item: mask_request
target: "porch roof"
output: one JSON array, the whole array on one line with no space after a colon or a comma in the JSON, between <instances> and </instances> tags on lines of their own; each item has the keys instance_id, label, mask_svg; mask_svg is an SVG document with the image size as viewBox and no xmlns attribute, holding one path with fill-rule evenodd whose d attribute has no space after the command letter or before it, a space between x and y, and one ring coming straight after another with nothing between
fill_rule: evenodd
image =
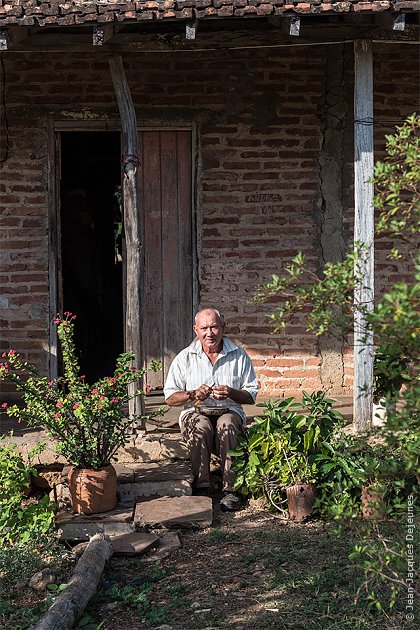
<instances>
[{"instance_id":1,"label":"porch roof","mask_svg":"<svg viewBox=\"0 0 420 630\"><path fill-rule=\"evenodd\" d=\"M384 12L415 12L420 10L420 0L351 0L334 2L330 0L200 0L147 0L123 2L113 2L109 0L92 1L80 0L0 0L0 27L11 26L67 26L97 23L102 24L112 23L117 24L142 23L154 21L193 20L207 20L217 18L237 18L278 16L307 15L316 16L320 15L356 13L360 14Z\"/></svg>"}]
</instances>

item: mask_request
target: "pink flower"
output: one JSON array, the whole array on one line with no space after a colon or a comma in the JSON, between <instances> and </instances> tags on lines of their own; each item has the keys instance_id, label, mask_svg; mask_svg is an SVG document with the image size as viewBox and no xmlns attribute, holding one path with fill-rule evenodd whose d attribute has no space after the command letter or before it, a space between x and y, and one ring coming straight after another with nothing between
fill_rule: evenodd
<instances>
[{"instance_id":1,"label":"pink flower","mask_svg":"<svg viewBox=\"0 0 420 630\"><path fill-rule=\"evenodd\" d=\"M14 356L16 354L16 350L12 349L11 349L8 354L10 356Z\"/></svg>"},{"instance_id":2,"label":"pink flower","mask_svg":"<svg viewBox=\"0 0 420 630\"><path fill-rule=\"evenodd\" d=\"M62 407L64 403L60 401L56 403L56 407Z\"/></svg>"},{"instance_id":3,"label":"pink flower","mask_svg":"<svg viewBox=\"0 0 420 630\"><path fill-rule=\"evenodd\" d=\"M100 396L100 400L105 400L105 396Z\"/></svg>"},{"instance_id":4,"label":"pink flower","mask_svg":"<svg viewBox=\"0 0 420 630\"><path fill-rule=\"evenodd\" d=\"M8 404L9 403L5 402L0 406L3 408L7 408Z\"/></svg>"},{"instance_id":5,"label":"pink flower","mask_svg":"<svg viewBox=\"0 0 420 630\"><path fill-rule=\"evenodd\" d=\"M54 417L57 419L61 418L61 414L60 413L56 413Z\"/></svg>"},{"instance_id":6,"label":"pink flower","mask_svg":"<svg viewBox=\"0 0 420 630\"><path fill-rule=\"evenodd\" d=\"M114 383L117 382L117 379L113 377L109 377L108 379L110 383Z\"/></svg>"},{"instance_id":7,"label":"pink flower","mask_svg":"<svg viewBox=\"0 0 420 630\"><path fill-rule=\"evenodd\" d=\"M80 379L84 379L87 377L85 375L81 375L80 378Z\"/></svg>"},{"instance_id":8,"label":"pink flower","mask_svg":"<svg viewBox=\"0 0 420 630\"><path fill-rule=\"evenodd\" d=\"M75 404L74 402L73 409L77 409L79 406L76 402Z\"/></svg>"},{"instance_id":9,"label":"pink flower","mask_svg":"<svg viewBox=\"0 0 420 630\"><path fill-rule=\"evenodd\" d=\"M62 321L58 318L55 318L54 320L54 324L59 325L61 322Z\"/></svg>"},{"instance_id":10,"label":"pink flower","mask_svg":"<svg viewBox=\"0 0 420 630\"><path fill-rule=\"evenodd\" d=\"M115 397L111 399L112 404L113 403L116 403L120 400L116 397Z\"/></svg>"},{"instance_id":11,"label":"pink flower","mask_svg":"<svg viewBox=\"0 0 420 630\"><path fill-rule=\"evenodd\" d=\"M5 358L7 355L6 351L5 353L4 351L1 356L3 358Z\"/></svg>"}]
</instances>

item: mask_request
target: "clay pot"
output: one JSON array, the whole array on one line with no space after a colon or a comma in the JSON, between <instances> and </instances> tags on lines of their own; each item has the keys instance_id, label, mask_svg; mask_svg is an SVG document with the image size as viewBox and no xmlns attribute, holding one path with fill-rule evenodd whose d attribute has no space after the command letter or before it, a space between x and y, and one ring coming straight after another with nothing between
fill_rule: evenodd
<instances>
[{"instance_id":1,"label":"clay pot","mask_svg":"<svg viewBox=\"0 0 420 630\"><path fill-rule=\"evenodd\" d=\"M315 484L299 484L286 488L286 492L288 505L289 518L296 521L301 521L309 517L312 512L315 494Z\"/></svg>"},{"instance_id":2,"label":"clay pot","mask_svg":"<svg viewBox=\"0 0 420 630\"><path fill-rule=\"evenodd\" d=\"M114 466L110 465L99 470L84 469L72 468L69 472L68 477L68 481L72 505L74 512L84 514L94 514L109 511L115 508L117 500L117 478Z\"/></svg>"},{"instance_id":3,"label":"clay pot","mask_svg":"<svg viewBox=\"0 0 420 630\"><path fill-rule=\"evenodd\" d=\"M385 506L383 491L379 489L373 484L362 487L362 497L361 501L362 505L362 514L363 518L380 520L386 518L386 504Z\"/></svg>"}]
</instances>

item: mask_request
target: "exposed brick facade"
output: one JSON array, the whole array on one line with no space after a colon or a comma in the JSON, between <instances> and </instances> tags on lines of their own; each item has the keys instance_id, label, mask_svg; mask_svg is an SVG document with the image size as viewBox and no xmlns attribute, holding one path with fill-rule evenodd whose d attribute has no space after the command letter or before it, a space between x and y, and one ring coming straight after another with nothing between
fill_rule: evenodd
<instances>
[{"instance_id":1,"label":"exposed brick facade","mask_svg":"<svg viewBox=\"0 0 420 630\"><path fill-rule=\"evenodd\" d=\"M126 55L123 62L136 107L139 125L193 124L196 128L197 148L196 211L201 305L219 305L230 324L230 334L244 344L253 359L264 391L279 397L320 387L320 360L316 340L306 333L302 316L284 334L273 336L266 314L268 307L249 304L254 288L282 269L299 250L303 250L315 271L320 265L320 214L323 201L320 180L320 155L325 141L326 69L328 55L335 54L334 45L273 49L196 53ZM48 362L48 258L47 121L78 120L81 126L90 121L119 121L107 59L97 54L85 55L63 54L58 57L9 53L4 60L10 149L8 160L0 165L1 246L0 307L2 350L14 347L46 369ZM412 46L380 44L374 46L375 80L375 116L379 124L389 120L389 125L374 127L378 156L383 148L383 135L418 106L418 64ZM344 216L343 239L351 243L352 209L352 96L353 92L352 45L340 48L343 59L343 98L348 107L343 116L342 203ZM381 241L377 253L378 286L383 287L408 273L396 263L388 264ZM338 379L335 390L348 393L352 377L352 351L350 347L343 351L344 376ZM5 148L4 112L0 118L2 133L0 158Z\"/></svg>"}]
</instances>

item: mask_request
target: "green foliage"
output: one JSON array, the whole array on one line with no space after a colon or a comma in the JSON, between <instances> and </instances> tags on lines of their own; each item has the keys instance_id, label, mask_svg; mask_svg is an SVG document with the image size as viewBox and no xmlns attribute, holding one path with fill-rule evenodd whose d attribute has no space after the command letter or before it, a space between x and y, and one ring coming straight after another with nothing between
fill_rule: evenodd
<instances>
[{"instance_id":1,"label":"green foliage","mask_svg":"<svg viewBox=\"0 0 420 630\"><path fill-rule=\"evenodd\" d=\"M360 517L362 486L374 486L382 497L389 516L404 518L407 508L408 498L416 493L416 479L412 471L407 470L405 454L401 449L389 447L380 437L366 436L356 436L342 432L337 432L328 443L328 453L316 456L318 472L317 494L315 504L315 512L326 518L341 519Z\"/></svg>"},{"instance_id":2,"label":"green foliage","mask_svg":"<svg viewBox=\"0 0 420 630\"><path fill-rule=\"evenodd\" d=\"M146 370L133 368L134 353L122 353L117 359L114 374L110 377L102 378L92 385L85 382L85 377L81 375L74 340L74 316L67 312L62 319L57 317L55 321L64 364L64 376L53 380L40 375L36 367L22 360L17 352L12 350L2 356L7 360L0 364L0 380L10 380L22 394L26 407L16 405L6 408L9 415L24 420L31 426L43 428L55 442L57 452L63 455L68 462L82 468L98 469L109 464L119 447L128 442L138 418L127 418L127 405L129 400L145 393L134 388ZM161 368L161 364L155 360L151 369L157 370ZM134 386L133 392L129 386Z\"/></svg>"},{"instance_id":3,"label":"green foliage","mask_svg":"<svg viewBox=\"0 0 420 630\"><path fill-rule=\"evenodd\" d=\"M18 451L16 445L6 442L6 436L1 436L0 441L0 544L13 544L17 542L25 543L32 537L47 533L52 526L54 515L54 504L50 502L49 497L45 496L39 501L30 501L25 499L31 484L31 477L36 476L37 472L31 463L25 463ZM29 455L29 462L40 450L42 446L32 450Z\"/></svg>"},{"instance_id":4,"label":"green foliage","mask_svg":"<svg viewBox=\"0 0 420 630\"><path fill-rule=\"evenodd\" d=\"M396 133L385 136L387 156L386 160L377 162L374 171L375 194L374 205L379 212L377 230L379 234L390 232L394 238L399 238L415 247L418 242L420 210L420 116L414 113L406 119L402 126L396 128ZM395 258L400 258L401 254L398 249L394 248L391 255Z\"/></svg>"},{"instance_id":5,"label":"green foliage","mask_svg":"<svg viewBox=\"0 0 420 630\"><path fill-rule=\"evenodd\" d=\"M356 602L363 596L366 600L368 608L372 608L378 612L382 611L384 607L392 609L400 598L407 601L407 584L404 578L407 574L408 568L408 545L404 539L390 538L384 526L380 524L367 524L359 528L360 541L354 545L353 549L348 558L364 571L364 579L360 585L356 594ZM383 597L382 589L385 584L388 588L386 598Z\"/></svg>"},{"instance_id":6,"label":"green foliage","mask_svg":"<svg viewBox=\"0 0 420 630\"><path fill-rule=\"evenodd\" d=\"M328 452L328 441L336 428L342 424L342 417L340 413L332 409L333 401L325 397L323 392L319 391L311 394L303 393L302 404L296 403L294 398L279 400L271 400L260 406L264 407L264 416L255 418L254 423L240 436L237 448L231 451L232 461L232 468L236 473L235 488L245 494L249 493L255 497L264 496L273 501L274 493L281 492L285 487L298 483L311 483L319 477L316 459L317 454Z\"/></svg>"},{"instance_id":7,"label":"green foliage","mask_svg":"<svg viewBox=\"0 0 420 630\"><path fill-rule=\"evenodd\" d=\"M257 303L263 303L274 298L280 300L281 305L275 308L270 314L274 332L277 333L286 328L287 324L293 322L297 313L310 309L306 320L308 330L318 336L330 331L338 331L340 335L347 332L353 325L354 299L354 290L356 282L360 275L360 258L363 254L363 248L357 246L354 251L348 253L344 260L336 263L328 263L324 266L322 279L316 275L306 264L304 255L300 252L292 260L292 264L286 265L284 277L273 275L271 282L260 287L252 300Z\"/></svg>"}]
</instances>

